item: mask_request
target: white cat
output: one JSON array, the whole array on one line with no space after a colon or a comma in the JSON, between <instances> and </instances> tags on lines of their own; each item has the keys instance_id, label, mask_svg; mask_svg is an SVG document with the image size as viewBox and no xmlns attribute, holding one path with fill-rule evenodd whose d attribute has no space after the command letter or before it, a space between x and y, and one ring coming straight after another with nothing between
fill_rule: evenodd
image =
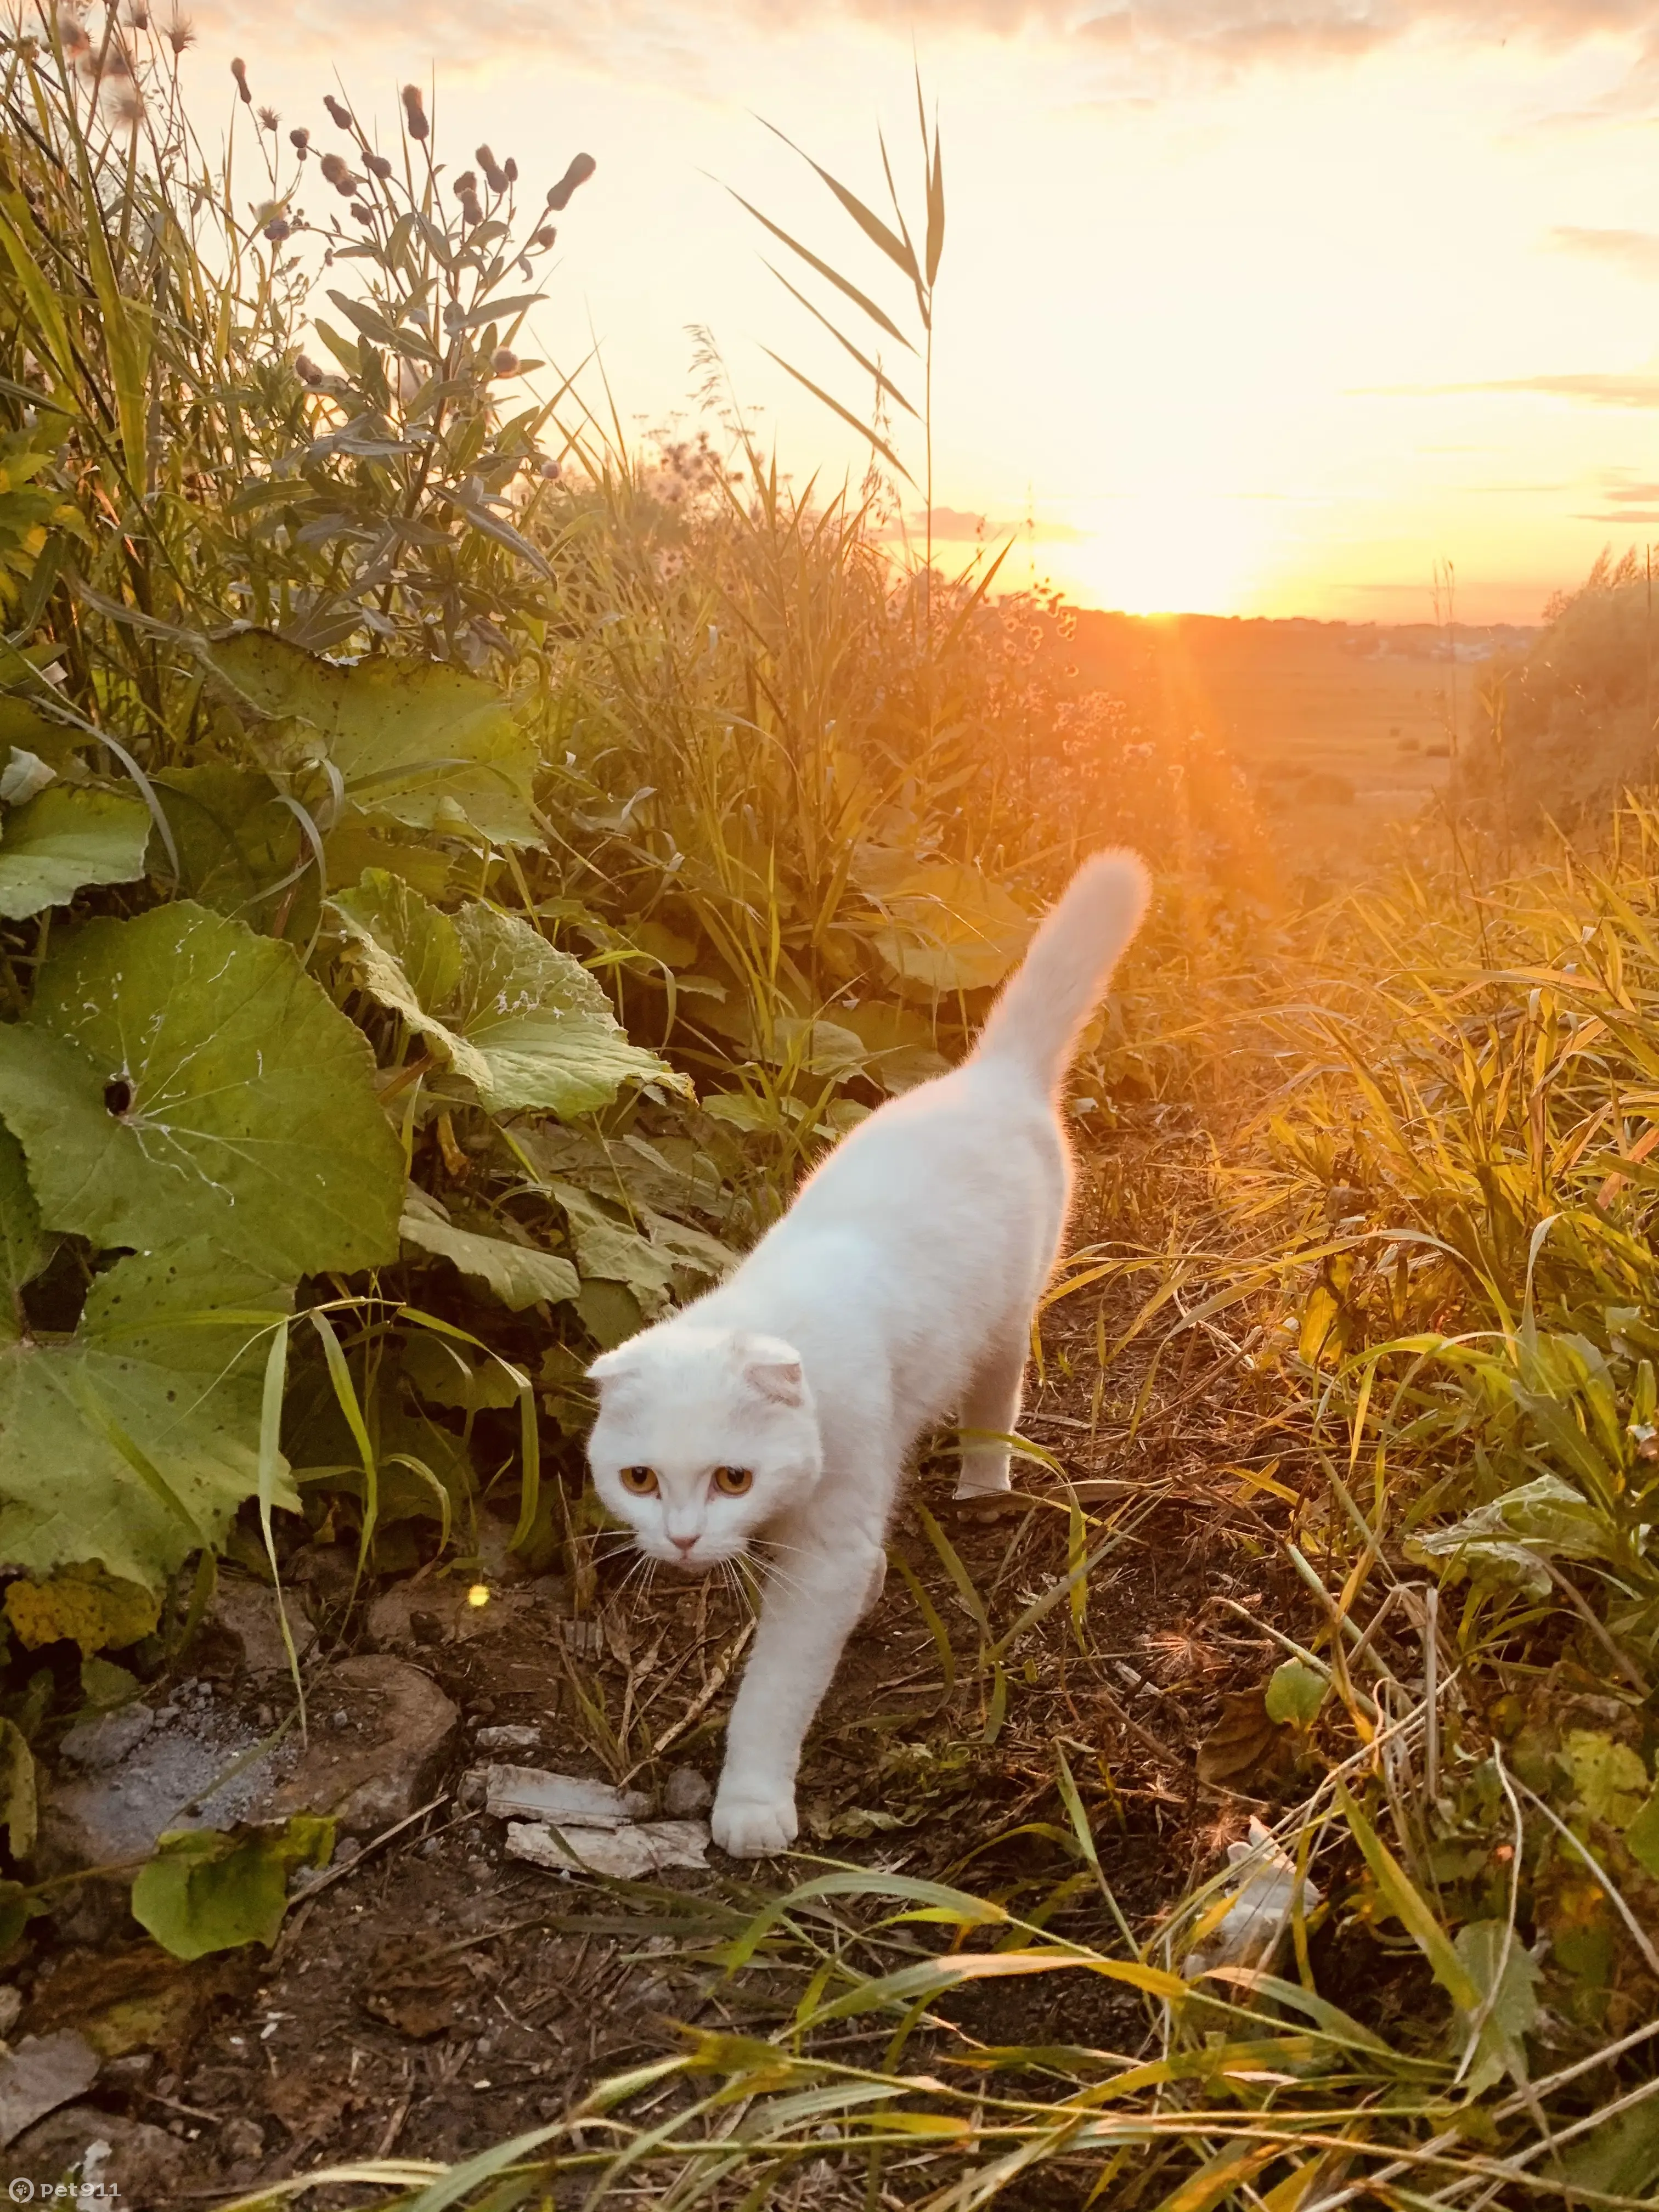
<instances>
[{"instance_id":1,"label":"white cat","mask_svg":"<svg viewBox=\"0 0 1659 2212\"><path fill-rule=\"evenodd\" d=\"M854 1129L809 1177L787 1213L718 1288L592 1363L601 1404L587 1449L599 1493L648 1557L698 1573L763 1543L767 1580L756 1644L731 1716L711 1827L717 1844L744 1858L782 1850L797 1835L794 1784L803 1741L854 1626L882 1593L887 1528L906 1455L923 1430L952 1414L964 1430L957 1497L1006 1491L1033 1310L1056 1257L1070 1198L1070 1160L1055 1100L1078 1037L1139 923L1150 893L1146 872L1133 854L1109 852L1086 862L1042 926L964 1065L888 1103Z\"/></svg>"}]
</instances>

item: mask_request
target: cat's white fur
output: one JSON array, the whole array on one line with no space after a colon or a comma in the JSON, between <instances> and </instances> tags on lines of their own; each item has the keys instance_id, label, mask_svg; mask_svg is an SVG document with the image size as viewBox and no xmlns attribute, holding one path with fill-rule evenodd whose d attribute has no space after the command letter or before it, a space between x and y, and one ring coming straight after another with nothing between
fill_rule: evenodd
<instances>
[{"instance_id":1,"label":"cat's white fur","mask_svg":"<svg viewBox=\"0 0 1659 2212\"><path fill-rule=\"evenodd\" d=\"M711 1826L717 1844L740 1857L779 1851L796 1837L795 1778L803 1740L854 1625L882 1592L886 1532L906 1455L923 1430L951 1415L964 1431L957 1497L1006 1492L1033 1310L1056 1257L1070 1198L1070 1158L1055 1100L1076 1042L1145 912L1149 880L1138 858L1117 852L1086 862L1040 928L964 1065L890 1102L857 1127L808 1178L789 1211L720 1286L592 1363L601 1404L587 1448L598 1492L648 1557L697 1572L764 1543L767 1581L756 1644L733 1708ZM654 1469L657 1494L641 1496L623 1486L623 1468ZM750 1471L746 1494L726 1496L714 1480L719 1468Z\"/></svg>"}]
</instances>

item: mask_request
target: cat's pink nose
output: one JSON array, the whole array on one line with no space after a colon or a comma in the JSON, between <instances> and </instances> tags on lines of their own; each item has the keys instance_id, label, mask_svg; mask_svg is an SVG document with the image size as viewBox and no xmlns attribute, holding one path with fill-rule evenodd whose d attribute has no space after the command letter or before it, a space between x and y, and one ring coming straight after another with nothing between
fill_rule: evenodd
<instances>
[{"instance_id":1,"label":"cat's pink nose","mask_svg":"<svg viewBox=\"0 0 1659 2212\"><path fill-rule=\"evenodd\" d=\"M672 1536L671 1540L683 1554L689 1554L695 1547L699 1540L698 1535L695 1534L689 1536Z\"/></svg>"}]
</instances>

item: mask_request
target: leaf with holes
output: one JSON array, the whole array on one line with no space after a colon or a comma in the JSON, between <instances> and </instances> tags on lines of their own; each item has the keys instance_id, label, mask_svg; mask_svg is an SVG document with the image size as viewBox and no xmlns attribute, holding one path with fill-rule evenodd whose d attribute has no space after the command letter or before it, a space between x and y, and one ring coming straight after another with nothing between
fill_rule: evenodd
<instances>
[{"instance_id":1,"label":"leaf with holes","mask_svg":"<svg viewBox=\"0 0 1659 2212\"><path fill-rule=\"evenodd\" d=\"M471 830L494 842L527 847L541 843L531 793L537 750L495 686L452 665L380 657L340 667L268 632L249 631L216 642L211 660L233 708L270 742L276 761L295 769L309 760L327 762L361 812L422 830Z\"/></svg>"},{"instance_id":2,"label":"leaf with holes","mask_svg":"<svg viewBox=\"0 0 1659 2212\"><path fill-rule=\"evenodd\" d=\"M688 1092L690 1085L654 1054L630 1043L598 982L572 956L556 949L527 924L476 901L452 916L441 914L410 885L383 871L368 871L357 889L334 900L362 987L420 1033L428 1049L471 1082L491 1112L540 1109L570 1117L610 1103L628 1081L656 1081Z\"/></svg>"},{"instance_id":3,"label":"leaf with holes","mask_svg":"<svg viewBox=\"0 0 1659 2212\"><path fill-rule=\"evenodd\" d=\"M287 1289L201 1243L166 1252L130 1255L94 1281L76 1334L68 1339L31 1340L10 1316L0 1315L0 1560L43 1580L61 1566L96 1560L112 1575L154 1590L190 1553L220 1540L241 1501L258 1490L259 1419L265 1334L291 1305ZM276 1502L298 1508L283 1469Z\"/></svg>"},{"instance_id":4,"label":"leaf with holes","mask_svg":"<svg viewBox=\"0 0 1659 2212\"><path fill-rule=\"evenodd\" d=\"M22 1145L44 1219L102 1246L154 1250L200 1236L270 1277L367 1267L394 1259L404 1178L401 1148L374 1092L368 1043L303 970L292 950L185 901L125 921L94 921L54 948L40 975L29 1020L0 1028L0 1113Z\"/></svg>"},{"instance_id":5,"label":"leaf with holes","mask_svg":"<svg viewBox=\"0 0 1659 2212\"><path fill-rule=\"evenodd\" d=\"M16 920L69 902L84 887L133 881L143 875L152 821L148 807L140 800L116 791L57 784L7 811L0 837L0 915Z\"/></svg>"}]
</instances>

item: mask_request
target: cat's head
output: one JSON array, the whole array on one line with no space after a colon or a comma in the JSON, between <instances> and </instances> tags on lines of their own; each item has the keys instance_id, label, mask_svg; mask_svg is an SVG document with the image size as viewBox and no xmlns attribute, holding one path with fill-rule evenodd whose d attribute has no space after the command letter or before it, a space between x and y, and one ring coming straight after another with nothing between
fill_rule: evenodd
<instances>
[{"instance_id":1,"label":"cat's head","mask_svg":"<svg viewBox=\"0 0 1659 2212\"><path fill-rule=\"evenodd\" d=\"M823 1473L822 1448L817 1415L797 1351L776 1337L679 1320L636 1337L595 1361L587 1371L600 1388L599 1412L587 1444L596 1487L608 1509L629 1526L643 1553L684 1571L699 1573L741 1553L760 1528L811 1493Z\"/></svg>"}]
</instances>

